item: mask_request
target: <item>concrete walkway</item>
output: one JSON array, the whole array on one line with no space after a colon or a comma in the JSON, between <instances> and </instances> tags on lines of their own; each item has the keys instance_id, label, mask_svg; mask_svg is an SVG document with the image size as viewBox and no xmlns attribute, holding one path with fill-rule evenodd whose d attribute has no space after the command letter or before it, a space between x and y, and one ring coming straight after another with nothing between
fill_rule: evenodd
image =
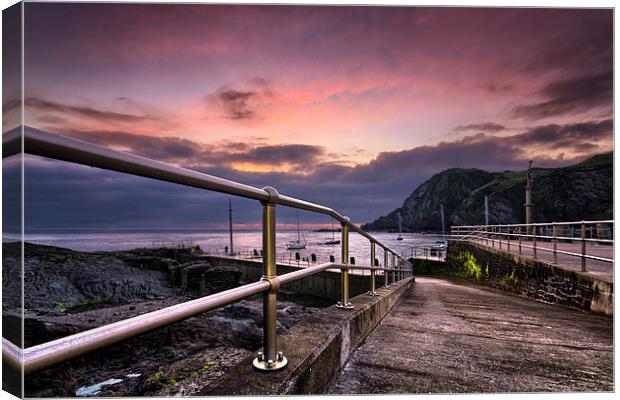
<instances>
[{"instance_id":1,"label":"concrete walkway","mask_svg":"<svg viewBox=\"0 0 620 400\"><path fill-rule=\"evenodd\" d=\"M332 394L519 392L613 391L613 324L611 318L528 300L479 286L434 278L416 278L416 282L376 329L354 353L327 391Z\"/></svg>"}]
</instances>

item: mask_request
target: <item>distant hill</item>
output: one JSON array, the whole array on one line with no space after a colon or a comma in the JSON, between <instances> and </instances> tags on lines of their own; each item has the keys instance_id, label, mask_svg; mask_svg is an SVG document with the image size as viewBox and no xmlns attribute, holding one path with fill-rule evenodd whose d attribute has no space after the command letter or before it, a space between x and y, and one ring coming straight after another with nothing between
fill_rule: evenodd
<instances>
[{"instance_id":1,"label":"distant hill","mask_svg":"<svg viewBox=\"0 0 620 400\"><path fill-rule=\"evenodd\" d=\"M478 169L449 169L435 175L415 189L400 208L361 227L366 230L398 230L398 211L402 216L403 231L441 231L440 204L443 204L447 230L452 225L484 224L484 196L489 195L490 224L524 223L524 210L526 171L489 172ZM548 222L559 221L613 219L613 152L594 156L578 164L562 168L533 168L533 222Z\"/></svg>"}]
</instances>

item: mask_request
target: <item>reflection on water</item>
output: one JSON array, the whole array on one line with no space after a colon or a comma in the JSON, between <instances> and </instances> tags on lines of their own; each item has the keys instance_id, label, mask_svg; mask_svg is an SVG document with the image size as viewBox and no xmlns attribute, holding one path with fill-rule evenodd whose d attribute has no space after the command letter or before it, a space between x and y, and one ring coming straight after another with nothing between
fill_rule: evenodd
<instances>
[{"instance_id":1,"label":"reflection on water","mask_svg":"<svg viewBox=\"0 0 620 400\"><path fill-rule=\"evenodd\" d=\"M82 251L103 251L126 250L143 247L175 246L180 245L199 245L204 251L222 253L226 246L230 246L228 232L224 231L210 232L141 232L81 233L27 234L24 240L33 243L56 246ZM333 255L336 261L340 261L341 245L324 245L325 242L332 239L332 232L303 232L308 243L306 249L291 251L286 250L285 244L297 238L296 230L278 230L276 236L278 260L284 259L295 258L295 252L299 252L301 258L310 258L311 254L315 254L319 263L329 261L329 256ZM396 252L410 257L412 249L420 251L425 246L431 245L442 239L440 235L431 235L404 233L402 241L396 241L396 233L372 232L373 236ZM260 231L237 231L234 235L234 250L248 253L262 248L261 242L262 238ZM356 233L350 233L350 255L356 258L358 264L362 262L367 263L370 252L370 245L367 239ZM377 258L383 260L382 250L377 248ZM335 238L339 238L340 233L335 233Z\"/></svg>"}]
</instances>

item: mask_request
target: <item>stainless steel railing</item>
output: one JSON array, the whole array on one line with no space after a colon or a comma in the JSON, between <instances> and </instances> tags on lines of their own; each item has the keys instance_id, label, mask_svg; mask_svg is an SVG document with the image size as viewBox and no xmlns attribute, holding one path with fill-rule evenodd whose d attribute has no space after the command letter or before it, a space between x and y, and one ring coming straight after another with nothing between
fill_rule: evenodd
<instances>
[{"instance_id":1,"label":"stainless steel railing","mask_svg":"<svg viewBox=\"0 0 620 400\"><path fill-rule=\"evenodd\" d=\"M613 244L613 220L602 220L598 221L584 221L522 224L451 226L452 239L480 241L494 248L496 244L501 249L503 244L510 252L511 246L517 246L518 254L522 255L522 248L532 249L533 257L537 259L538 251L552 252L553 256L553 263L558 264L558 254L566 255L581 258L581 271L586 272L586 260L590 259L610 263L614 263L614 259L587 254L586 243ZM558 249L558 242L578 243L579 247L579 252L563 250ZM541 247L541 243L552 243L552 248Z\"/></svg>"},{"instance_id":2,"label":"stainless steel railing","mask_svg":"<svg viewBox=\"0 0 620 400\"><path fill-rule=\"evenodd\" d=\"M349 219L330 208L279 194L275 188L267 187L262 189L149 159L113 150L83 141L35 130L26 130L3 135L3 158L25 153L174 183L243 197L260 201L263 212L262 235L262 252L263 276L260 281L148 313L22 350L3 338L3 359L11 366L18 366L28 374L132 337L258 294L263 293L263 353L259 353L252 364L260 370L278 370L287 364L286 356L277 351L276 318L277 294L280 286L318 273L333 268L341 269L341 298L337 306L344 309L353 308L349 300L349 269L371 270L371 291L367 294L375 296L375 271L384 270L385 287L390 288L389 275L392 274L392 283L413 276L412 266L406 260L370 235L351 223ZM279 204L331 216L341 223L341 263L325 263L280 276L276 274L276 209ZM349 264L348 247L350 229L369 239L371 245L370 266L353 266ZM384 253L384 268L374 266L376 246L380 246Z\"/></svg>"}]
</instances>

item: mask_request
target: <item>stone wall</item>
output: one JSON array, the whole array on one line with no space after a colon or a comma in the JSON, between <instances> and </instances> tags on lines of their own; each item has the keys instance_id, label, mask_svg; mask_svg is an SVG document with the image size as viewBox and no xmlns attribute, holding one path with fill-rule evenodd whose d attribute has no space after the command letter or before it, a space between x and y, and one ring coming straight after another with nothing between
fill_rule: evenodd
<instances>
[{"instance_id":1,"label":"stone wall","mask_svg":"<svg viewBox=\"0 0 620 400\"><path fill-rule=\"evenodd\" d=\"M605 282L588 275L573 270L569 270L538 260L530 259L496 249L492 249L475 243L456 241L449 241L446 267L442 269L445 274L468 280L488 286L501 289L525 297L548 303L556 304L609 315L613 315L613 283Z\"/></svg>"},{"instance_id":2,"label":"stone wall","mask_svg":"<svg viewBox=\"0 0 620 400\"><path fill-rule=\"evenodd\" d=\"M432 260L419 258L409 258L408 261L413 265L414 276L423 275L433 275L442 274L444 270L446 265L445 261Z\"/></svg>"},{"instance_id":3,"label":"stone wall","mask_svg":"<svg viewBox=\"0 0 620 400\"><path fill-rule=\"evenodd\" d=\"M340 299L341 283L341 272L324 271L303 279L283 285L281 290L289 290L301 294L314 296L330 300L337 301ZM207 256L202 258L215 266L225 266L238 268L241 272L241 279L245 281L258 281L262 276L262 264L260 261L244 260L213 256ZM365 293L370 290L370 276L365 276L349 274L349 290L350 298ZM304 269L304 267L300 267L277 264L277 274L280 275ZM383 276L378 276L376 286L383 285Z\"/></svg>"}]
</instances>

